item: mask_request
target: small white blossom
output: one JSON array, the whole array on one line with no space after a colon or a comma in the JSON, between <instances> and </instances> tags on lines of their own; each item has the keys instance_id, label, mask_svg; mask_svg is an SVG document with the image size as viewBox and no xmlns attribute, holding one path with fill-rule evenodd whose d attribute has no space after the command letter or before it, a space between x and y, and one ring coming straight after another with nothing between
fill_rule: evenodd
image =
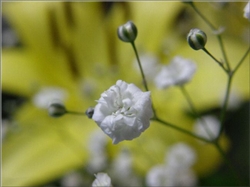
<instances>
[{"instance_id":1,"label":"small white blossom","mask_svg":"<svg viewBox=\"0 0 250 187\"><path fill-rule=\"evenodd\" d=\"M107 138L103 132L99 129L97 130L99 131L95 131L91 134L89 143L88 147L90 152L90 159L88 165L88 170L91 172L95 172L103 170L106 167L107 163L107 156L106 152Z\"/></svg>"},{"instance_id":2,"label":"small white blossom","mask_svg":"<svg viewBox=\"0 0 250 187\"><path fill-rule=\"evenodd\" d=\"M248 2L245 7L244 10L244 17L248 19L250 22L250 2Z\"/></svg>"},{"instance_id":3,"label":"small white blossom","mask_svg":"<svg viewBox=\"0 0 250 187\"><path fill-rule=\"evenodd\" d=\"M38 107L39 108L48 108L49 105L52 100L58 100L63 101L67 98L67 94L66 90L62 89L63 88L53 87L44 87L33 97L33 101L34 105Z\"/></svg>"},{"instance_id":4,"label":"small white blossom","mask_svg":"<svg viewBox=\"0 0 250 187\"><path fill-rule=\"evenodd\" d=\"M172 186L170 187L177 186L196 186L197 182L197 177L195 173L191 169L187 168L186 169L180 168L173 168L168 165L158 165L154 167L147 173L146 178L146 182L147 186L153 186L151 187L162 186Z\"/></svg>"},{"instance_id":5,"label":"small white blossom","mask_svg":"<svg viewBox=\"0 0 250 187\"><path fill-rule=\"evenodd\" d=\"M147 186L155 186L153 187L160 186L174 186L174 174L171 169L171 168L164 165L157 165L150 169L146 176L146 182Z\"/></svg>"},{"instance_id":6,"label":"small white blossom","mask_svg":"<svg viewBox=\"0 0 250 187\"><path fill-rule=\"evenodd\" d=\"M112 187L111 180L109 176L105 173L98 173L94 176L97 178L93 181L92 186L93 187Z\"/></svg>"},{"instance_id":7,"label":"small white blossom","mask_svg":"<svg viewBox=\"0 0 250 187\"><path fill-rule=\"evenodd\" d=\"M202 119L197 120L193 127L194 131L197 135L201 136L209 140L213 140L214 139L218 136L220 128L220 124L219 120L216 117L209 115L202 117Z\"/></svg>"},{"instance_id":8,"label":"small white blossom","mask_svg":"<svg viewBox=\"0 0 250 187\"><path fill-rule=\"evenodd\" d=\"M134 173L133 168L133 162L132 157L130 153L127 149L122 149L120 152L112 162L111 171L110 175L112 176L112 180L116 183L118 184L122 184L124 186L141 186L142 184L138 176Z\"/></svg>"},{"instance_id":9,"label":"small white blossom","mask_svg":"<svg viewBox=\"0 0 250 187\"><path fill-rule=\"evenodd\" d=\"M101 98L99 99L94 111L92 118L105 133L113 140L113 144L116 144L124 140L131 140L139 136L143 131L149 127L150 123L150 119L153 115L151 103L150 92L143 92L137 87L133 84L128 84L124 81L118 80L115 85L110 87L108 90L101 94Z\"/></svg>"},{"instance_id":10,"label":"small white blossom","mask_svg":"<svg viewBox=\"0 0 250 187\"><path fill-rule=\"evenodd\" d=\"M167 88L167 87L175 85L182 85L186 83L191 80L192 77L196 70L196 64L192 61L188 59L183 58L179 56L176 56L175 58L171 60L170 64L162 67L161 71L159 73L155 78L155 83L158 88L161 89Z\"/></svg>"},{"instance_id":11,"label":"small white blossom","mask_svg":"<svg viewBox=\"0 0 250 187\"><path fill-rule=\"evenodd\" d=\"M153 81L156 75L159 71L161 67L161 66L157 57L152 54L143 54L145 55L141 55L140 58L142 68L147 81ZM135 68L139 73L140 71L138 64L137 59L135 59L133 64Z\"/></svg>"},{"instance_id":12,"label":"small white blossom","mask_svg":"<svg viewBox=\"0 0 250 187\"><path fill-rule=\"evenodd\" d=\"M167 153L166 158L166 162L170 167L175 168L189 168L195 163L196 159L196 154L194 150L188 145L184 143L180 142L180 143L175 144L172 146L170 148Z\"/></svg>"}]
</instances>

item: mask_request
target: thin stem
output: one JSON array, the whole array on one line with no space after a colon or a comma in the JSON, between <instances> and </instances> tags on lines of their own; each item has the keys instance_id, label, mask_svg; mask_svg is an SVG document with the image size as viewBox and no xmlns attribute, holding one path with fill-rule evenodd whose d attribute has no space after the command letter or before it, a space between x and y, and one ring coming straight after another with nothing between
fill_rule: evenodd
<instances>
[{"instance_id":1,"label":"thin stem","mask_svg":"<svg viewBox=\"0 0 250 187\"><path fill-rule=\"evenodd\" d=\"M230 92L232 81L233 74L229 73L228 75L228 79L226 91L225 98L223 104L221 113L220 117L220 121L221 125L218 137L216 138L219 138L223 131L225 126L225 121L226 111L228 104L229 100Z\"/></svg>"},{"instance_id":2,"label":"thin stem","mask_svg":"<svg viewBox=\"0 0 250 187\"><path fill-rule=\"evenodd\" d=\"M86 115L86 114L82 112L70 111L66 111L66 114L81 115Z\"/></svg>"},{"instance_id":3,"label":"thin stem","mask_svg":"<svg viewBox=\"0 0 250 187\"><path fill-rule=\"evenodd\" d=\"M207 24L213 31L217 31L216 27L200 12L194 4L192 1L191 3L189 3L190 5L194 10ZM219 42L220 47L222 52L223 57L229 71L230 71L231 67L230 69L230 64L229 64L227 56L225 50L222 40L221 36L220 34L216 34L217 38Z\"/></svg>"},{"instance_id":4,"label":"thin stem","mask_svg":"<svg viewBox=\"0 0 250 187\"><path fill-rule=\"evenodd\" d=\"M142 68L139 56L135 45L134 42L131 42L132 46L136 56L137 60L140 70L143 80L143 84L145 88L146 91L149 91L147 84L147 82Z\"/></svg>"},{"instance_id":5,"label":"thin stem","mask_svg":"<svg viewBox=\"0 0 250 187\"><path fill-rule=\"evenodd\" d=\"M239 68L247 56L250 51L250 46L239 62L233 71L232 74L236 74L235 73Z\"/></svg>"},{"instance_id":6,"label":"thin stem","mask_svg":"<svg viewBox=\"0 0 250 187\"><path fill-rule=\"evenodd\" d=\"M180 86L180 88L182 92L182 93L186 99L192 111L196 117L199 117L199 115L196 109L190 96L184 86Z\"/></svg>"},{"instance_id":7,"label":"thin stem","mask_svg":"<svg viewBox=\"0 0 250 187\"><path fill-rule=\"evenodd\" d=\"M191 3L189 3L196 13L207 23L212 30L216 30L216 27L202 14L196 7L192 1Z\"/></svg>"},{"instance_id":8,"label":"thin stem","mask_svg":"<svg viewBox=\"0 0 250 187\"><path fill-rule=\"evenodd\" d=\"M220 46L222 53L225 63L227 66L228 71L231 71L230 63L229 63L226 53L224 45L222 41L221 35L219 33L217 36Z\"/></svg>"},{"instance_id":9,"label":"thin stem","mask_svg":"<svg viewBox=\"0 0 250 187\"><path fill-rule=\"evenodd\" d=\"M199 113L198 113L190 96L184 86L180 86L180 88L189 105L192 111L195 116L195 117L200 119L206 132L211 140L214 139L214 135L209 128L207 123L206 122L203 118L202 119Z\"/></svg>"},{"instance_id":10,"label":"thin stem","mask_svg":"<svg viewBox=\"0 0 250 187\"><path fill-rule=\"evenodd\" d=\"M217 62L223 69L227 74L228 72L228 71L219 60L218 60L205 48L201 49L206 53L213 59L216 61L214 62Z\"/></svg>"},{"instance_id":11,"label":"thin stem","mask_svg":"<svg viewBox=\"0 0 250 187\"><path fill-rule=\"evenodd\" d=\"M137 61L139 66L143 81L143 84L146 91L149 91L147 84L147 82L142 68L139 56L134 42L131 42L131 44L135 53ZM152 102L152 107L155 119L156 118L157 118L156 112L154 107Z\"/></svg>"},{"instance_id":12,"label":"thin stem","mask_svg":"<svg viewBox=\"0 0 250 187\"><path fill-rule=\"evenodd\" d=\"M208 140L207 139L197 135L189 131L184 129L172 124L165 121L157 117L152 119L152 120L156 121L172 128L188 135L198 139L205 142L210 143L212 142Z\"/></svg>"}]
</instances>

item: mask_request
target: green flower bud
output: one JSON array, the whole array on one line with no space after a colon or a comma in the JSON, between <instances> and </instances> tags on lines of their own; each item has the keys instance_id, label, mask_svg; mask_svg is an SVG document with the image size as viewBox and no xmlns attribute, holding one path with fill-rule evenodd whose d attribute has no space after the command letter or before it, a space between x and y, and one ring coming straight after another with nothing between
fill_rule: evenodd
<instances>
[{"instance_id":1,"label":"green flower bud","mask_svg":"<svg viewBox=\"0 0 250 187\"><path fill-rule=\"evenodd\" d=\"M65 106L60 102L53 101L49 106L48 108L48 112L50 116L55 117L60 117L66 113L67 112Z\"/></svg>"},{"instance_id":2,"label":"green flower bud","mask_svg":"<svg viewBox=\"0 0 250 187\"><path fill-rule=\"evenodd\" d=\"M132 21L128 21L126 24L122 25L119 28L118 26L117 32L119 39L125 42L132 42L136 39L137 35L137 29L135 25Z\"/></svg>"},{"instance_id":3,"label":"green flower bud","mask_svg":"<svg viewBox=\"0 0 250 187\"><path fill-rule=\"evenodd\" d=\"M187 40L190 46L195 50L203 49L204 48L207 41L207 37L205 33L199 29L195 28L193 30L192 28L187 36Z\"/></svg>"},{"instance_id":4,"label":"green flower bud","mask_svg":"<svg viewBox=\"0 0 250 187\"><path fill-rule=\"evenodd\" d=\"M85 113L88 117L89 118L91 119L94 113L94 108L93 107L89 107L86 111Z\"/></svg>"}]
</instances>

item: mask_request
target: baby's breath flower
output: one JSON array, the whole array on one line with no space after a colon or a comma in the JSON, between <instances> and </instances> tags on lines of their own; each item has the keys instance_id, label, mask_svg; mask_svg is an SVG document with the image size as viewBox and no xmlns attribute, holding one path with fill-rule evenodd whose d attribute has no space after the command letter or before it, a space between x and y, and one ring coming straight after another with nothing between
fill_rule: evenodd
<instances>
[{"instance_id":1,"label":"baby's breath flower","mask_svg":"<svg viewBox=\"0 0 250 187\"><path fill-rule=\"evenodd\" d=\"M175 85L182 85L186 83L191 80L192 77L196 70L196 64L192 61L188 59L183 58L179 56L176 56L170 63L169 65L163 66L161 70L157 76L155 78L155 83L158 88L161 89L167 88L167 87Z\"/></svg>"},{"instance_id":2,"label":"baby's breath flower","mask_svg":"<svg viewBox=\"0 0 250 187\"><path fill-rule=\"evenodd\" d=\"M187 40L191 48L193 48L195 50L203 49L204 48L207 41L207 37L205 33L201 30L196 28L192 29L191 29L187 36Z\"/></svg>"},{"instance_id":3,"label":"baby's breath flower","mask_svg":"<svg viewBox=\"0 0 250 187\"><path fill-rule=\"evenodd\" d=\"M202 117L202 120L197 120L193 127L194 131L197 135L201 136L209 140L213 140L214 139L218 136L220 128L220 124L219 120L216 117L209 115Z\"/></svg>"},{"instance_id":4,"label":"baby's breath flower","mask_svg":"<svg viewBox=\"0 0 250 187\"><path fill-rule=\"evenodd\" d=\"M250 2L248 2L245 7L244 10L244 17L248 19L250 22Z\"/></svg>"},{"instance_id":5,"label":"baby's breath flower","mask_svg":"<svg viewBox=\"0 0 250 187\"><path fill-rule=\"evenodd\" d=\"M119 39L125 42L134 42L135 38L136 40L137 34L137 29L135 25L132 21L128 21L126 24L122 25L119 28L118 26L117 32Z\"/></svg>"},{"instance_id":6,"label":"baby's breath flower","mask_svg":"<svg viewBox=\"0 0 250 187\"><path fill-rule=\"evenodd\" d=\"M196 186L197 182L197 177L195 173L189 168L172 168L171 166L167 165L158 165L149 170L149 171L146 176L146 182L147 186L153 186L151 187L160 186Z\"/></svg>"},{"instance_id":7,"label":"baby's breath flower","mask_svg":"<svg viewBox=\"0 0 250 187\"><path fill-rule=\"evenodd\" d=\"M109 176L105 173L98 173L94 176L97 178L93 181L92 186L93 187L112 187L111 180Z\"/></svg>"},{"instance_id":8,"label":"baby's breath flower","mask_svg":"<svg viewBox=\"0 0 250 187\"><path fill-rule=\"evenodd\" d=\"M59 100L54 100L49 104L48 111L49 115L53 117L60 117L62 116L67 112L65 107L63 103Z\"/></svg>"},{"instance_id":9,"label":"baby's breath flower","mask_svg":"<svg viewBox=\"0 0 250 187\"><path fill-rule=\"evenodd\" d=\"M67 95L66 89L65 91L64 89L57 87L44 87L33 97L33 101L34 105L38 107L38 108L42 108L46 109L52 100L57 99L63 101L66 99Z\"/></svg>"},{"instance_id":10,"label":"baby's breath flower","mask_svg":"<svg viewBox=\"0 0 250 187\"><path fill-rule=\"evenodd\" d=\"M133 84L128 84L124 81L118 80L115 85L110 87L108 90L101 94L101 97L98 101L98 103L95 107L94 114L92 118L105 133L113 140L113 144L116 144L124 140L131 140L139 136L145 130L149 127L150 123L150 118L153 117L153 112L151 103L150 92L143 92L137 87Z\"/></svg>"},{"instance_id":11,"label":"baby's breath flower","mask_svg":"<svg viewBox=\"0 0 250 187\"><path fill-rule=\"evenodd\" d=\"M105 169L105 168L107 164L107 158L106 149L105 151L107 144L107 136L99 129L96 130L98 131L95 131L91 134L88 146L88 148L90 152L90 159L87 165L88 170L93 173Z\"/></svg>"},{"instance_id":12,"label":"baby's breath flower","mask_svg":"<svg viewBox=\"0 0 250 187\"><path fill-rule=\"evenodd\" d=\"M192 166L195 163L196 159L196 154L194 150L188 145L185 143L180 142L180 143L175 144L169 149L167 154L166 157L166 163L170 166L174 168L188 168Z\"/></svg>"}]
</instances>

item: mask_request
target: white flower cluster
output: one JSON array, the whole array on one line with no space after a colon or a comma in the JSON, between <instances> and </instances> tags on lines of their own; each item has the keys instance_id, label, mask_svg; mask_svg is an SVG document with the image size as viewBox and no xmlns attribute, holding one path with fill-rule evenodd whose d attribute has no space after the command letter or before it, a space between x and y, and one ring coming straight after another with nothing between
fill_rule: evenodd
<instances>
[{"instance_id":1,"label":"white flower cluster","mask_svg":"<svg viewBox=\"0 0 250 187\"><path fill-rule=\"evenodd\" d=\"M250 2L248 2L245 7L244 10L244 17L248 19L250 22Z\"/></svg>"},{"instance_id":2,"label":"white flower cluster","mask_svg":"<svg viewBox=\"0 0 250 187\"><path fill-rule=\"evenodd\" d=\"M122 149L120 152L112 162L112 164L110 170L110 176L112 177L112 181L114 181L114 183L121 184L124 186L142 186L142 182L138 176L135 173L133 169L133 159L131 153L126 149Z\"/></svg>"},{"instance_id":3,"label":"white flower cluster","mask_svg":"<svg viewBox=\"0 0 250 187\"><path fill-rule=\"evenodd\" d=\"M45 109L48 108L49 105L51 101L56 100L63 102L67 97L68 95L67 91L65 89L57 87L43 87L33 98L33 102L36 107Z\"/></svg>"},{"instance_id":4,"label":"white flower cluster","mask_svg":"<svg viewBox=\"0 0 250 187\"><path fill-rule=\"evenodd\" d=\"M197 177L191 167L192 167L196 160L196 156L195 152L191 147L186 144L181 142L174 145L169 149L166 155L165 164L154 166L148 173L146 177L146 184L149 186L196 186L197 182Z\"/></svg>"},{"instance_id":5,"label":"white flower cluster","mask_svg":"<svg viewBox=\"0 0 250 187\"><path fill-rule=\"evenodd\" d=\"M142 68L146 77L147 81L151 82L151 81L155 83L156 87L159 89L163 89L176 85L182 85L190 81L192 78L196 70L196 65L192 60L184 58L180 56L175 56L168 65L161 65L157 57L151 54L145 54L141 56L140 56ZM134 61L134 65L139 72L139 69L136 61Z\"/></svg>"},{"instance_id":6,"label":"white flower cluster","mask_svg":"<svg viewBox=\"0 0 250 187\"><path fill-rule=\"evenodd\" d=\"M98 173L94 176L97 178L93 181L92 186L93 187L112 187L111 180L109 176L105 173L101 173L103 172L99 173Z\"/></svg>"},{"instance_id":7,"label":"white flower cluster","mask_svg":"<svg viewBox=\"0 0 250 187\"><path fill-rule=\"evenodd\" d=\"M220 127L220 121L215 117L211 115L207 115L197 120L195 123L193 127L193 131L198 135L203 137L209 140L213 140L214 139L219 135Z\"/></svg>"},{"instance_id":8,"label":"white flower cluster","mask_svg":"<svg viewBox=\"0 0 250 187\"><path fill-rule=\"evenodd\" d=\"M101 98L98 100L98 104L95 106L94 113L92 118L105 133L113 140L113 144L116 144L124 140L131 140L139 136L142 132L148 128L150 124L150 120L153 116L153 112L151 103L150 92L143 92L137 87L133 84L128 84L124 81L118 80L115 85L111 86L108 90L101 94Z\"/></svg>"},{"instance_id":9,"label":"white flower cluster","mask_svg":"<svg viewBox=\"0 0 250 187\"><path fill-rule=\"evenodd\" d=\"M87 166L88 170L92 173L98 172L99 171L104 170L107 165L107 154L105 148L106 150L107 142L107 137L99 128L98 131L95 131L91 134L89 142L90 142L88 147L90 152L90 159Z\"/></svg>"},{"instance_id":10,"label":"white flower cluster","mask_svg":"<svg viewBox=\"0 0 250 187\"><path fill-rule=\"evenodd\" d=\"M157 76L155 78L155 82L156 86L160 89L164 89L175 85L182 85L190 81L194 74L196 70L196 64L192 61L188 59L183 58L179 56L175 56L171 61L169 65L167 65L163 66L161 70Z\"/></svg>"}]
</instances>

